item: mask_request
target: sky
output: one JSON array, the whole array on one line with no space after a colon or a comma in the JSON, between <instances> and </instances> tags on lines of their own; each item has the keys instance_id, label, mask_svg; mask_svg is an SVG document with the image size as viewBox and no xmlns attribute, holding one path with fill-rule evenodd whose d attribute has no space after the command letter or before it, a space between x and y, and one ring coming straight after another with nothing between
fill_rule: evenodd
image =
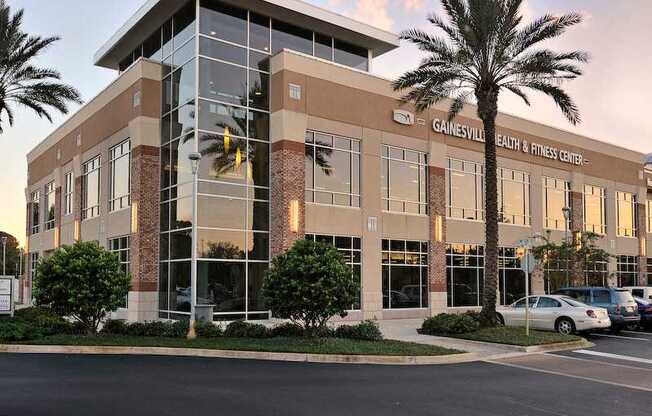
<instances>
[{"instance_id":1,"label":"sky","mask_svg":"<svg viewBox=\"0 0 652 416\"><path fill-rule=\"evenodd\" d=\"M532 104L530 108L517 98L503 93L499 105L502 111L642 152L652 152L652 119L648 101L652 95L652 55L649 51L652 38L652 0L526 0L522 12L526 21L546 13L559 14L575 10L585 16L584 22L564 35L561 39L545 45L558 51L580 49L588 51L592 57L583 77L564 86L580 107L583 122L578 126L569 125L549 98L530 93ZM37 64L58 69L66 82L77 87L85 101L91 99L118 75L114 72L93 66L92 57L96 51L146 0L7 0L12 9L25 9L24 31L43 36L57 35L63 38L38 59ZM16 236L21 242L25 242L25 216L26 154L68 117L56 115L52 124L27 111L18 109L14 126L10 128L3 119L4 133L0 134L0 229ZM429 13L441 13L440 0L307 0L311 3L393 32L415 27L432 30L426 18ZM420 56L416 49L407 44L398 49L374 60L373 72L384 77L393 78L418 64Z\"/></svg>"}]
</instances>

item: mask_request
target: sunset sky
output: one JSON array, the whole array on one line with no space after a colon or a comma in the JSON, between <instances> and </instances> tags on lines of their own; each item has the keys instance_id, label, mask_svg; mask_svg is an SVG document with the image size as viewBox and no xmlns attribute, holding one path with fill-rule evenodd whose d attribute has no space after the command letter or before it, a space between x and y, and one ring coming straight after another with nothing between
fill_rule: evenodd
<instances>
[{"instance_id":1,"label":"sunset sky","mask_svg":"<svg viewBox=\"0 0 652 416\"><path fill-rule=\"evenodd\" d=\"M649 51L652 34L649 18L652 14L652 0L631 0L616 2L612 0L528 0L523 10L526 20L548 12L555 14L570 11L579 11L586 17L585 22L549 46L557 50L582 49L590 52L593 60L585 67L586 75L568 85L566 89L576 100L582 113L583 123L576 127L569 125L549 99L532 94L532 107L528 107L513 96L503 95L500 105L503 111L643 152L652 152L652 120L648 102L652 92L652 55ZM92 65L92 55L146 0L7 0L13 9L25 8L25 23L23 29L30 33L45 36L57 35L63 38L38 60L38 65L54 67L62 72L65 81L77 87L86 101L92 98L118 74ZM29 112L18 111L13 129L2 120L4 132L0 137L0 152L2 163L0 178L0 230L9 232L25 242L25 217L26 153L51 132L65 117L56 115L54 125ZM397 32L412 27L428 28L427 13L440 11L439 0L309 0L309 2L388 30ZM392 78L418 64L419 53L407 45L374 61L374 73Z\"/></svg>"}]
</instances>

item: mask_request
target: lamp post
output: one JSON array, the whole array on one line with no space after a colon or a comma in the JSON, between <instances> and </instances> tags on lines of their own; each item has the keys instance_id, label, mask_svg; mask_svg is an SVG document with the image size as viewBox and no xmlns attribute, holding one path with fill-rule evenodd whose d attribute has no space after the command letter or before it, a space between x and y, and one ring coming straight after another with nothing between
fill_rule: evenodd
<instances>
[{"instance_id":1,"label":"lamp post","mask_svg":"<svg viewBox=\"0 0 652 416\"><path fill-rule=\"evenodd\" d=\"M3 247L3 276L7 275L6 274L6 250L7 236L3 236L1 239Z\"/></svg>"},{"instance_id":2,"label":"lamp post","mask_svg":"<svg viewBox=\"0 0 652 416\"><path fill-rule=\"evenodd\" d=\"M565 221L565 240L568 246L570 244L569 239L569 224L571 216L572 211L570 207L566 206L562 208L562 210ZM566 286L569 286L569 272L568 255L569 254L565 253L565 262L564 262L566 282Z\"/></svg>"},{"instance_id":3,"label":"lamp post","mask_svg":"<svg viewBox=\"0 0 652 416\"><path fill-rule=\"evenodd\" d=\"M199 167L202 155L196 151L188 155L191 164L193 179L192 204L192 233L191 242L192 246L191 251L191 313L189 325L189 329L187 335L187 339L195 339L196 337L195 325L196 317L197 280L197 257L196 253L197 231L197 205L198 183L197 179Z\"/></svg>"}]
</instances>

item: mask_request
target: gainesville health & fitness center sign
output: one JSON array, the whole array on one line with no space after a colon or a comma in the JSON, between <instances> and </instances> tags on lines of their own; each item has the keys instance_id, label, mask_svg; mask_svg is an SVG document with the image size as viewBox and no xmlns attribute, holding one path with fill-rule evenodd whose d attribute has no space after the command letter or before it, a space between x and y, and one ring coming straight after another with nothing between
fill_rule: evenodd
<instances>
[{"instance_id":1,"label":"gainesville health & fitness center sign","mask_svg":"<svg viewBox=\"0 0 652 416\"><path fill-rule=\"evenodd\" d=\"M564 163L580 166L584 165L584 159L583 155L554 147L524 140L500 134L496 134L496 146L510 150L548 159L555 160ZM439 119L434 119L432 126L435 132L451 136L478 142L485 142L483 129L477 128L462 124L446 121Z\"/></svg>"}]
</instances>

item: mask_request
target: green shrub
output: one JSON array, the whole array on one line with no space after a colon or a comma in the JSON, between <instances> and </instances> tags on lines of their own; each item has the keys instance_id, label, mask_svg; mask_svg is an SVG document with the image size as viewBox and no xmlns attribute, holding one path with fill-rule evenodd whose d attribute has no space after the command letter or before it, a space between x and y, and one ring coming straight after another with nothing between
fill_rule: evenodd
<instances>
[{"instance_id":1,"label":"green shrub","mask_svg":"<svg viewBox=\"0 0 652 416\"><path fill-rule=\"evenodd\" d=\"M461 334L473 332L479 328L479 322L472 316L468 314L440 314L436 316L426 319L422 325L421 329L421 333L431 335L440 335Z\"/></svg>"},{"instance_id":2,"label":"green shrub","mask_svg":"<svg viewBox=\"0 0 652 416\"><path fill-rule=\"evenodd\" d=\"M179 320L172 323L167 323L167 329L163 336L174 338L184 338L187 336L189 328L189 321L183 320Z\"/></svg>"},{"instance_id":3,"label":"green shrub","mask_svg":"<svg viewBox=\"0 0 652 416\"><path fill-rule=\"evenodd\" d=\"M340 325L335 331L334 336L338 338L344 338L371 341L383 341L383 336L376 321L367 320L355 325Z\"/></svg>"},{"instance_id":4,"label":"green shrub","mask_svg":"<svg viewBox=\"0 0 652 416\"><path fill-rule=\"evenodd\" d=\"M288 322L277 325L271 329L271 337L300 337L304 336L305 332L304 328L300 325L296 323Z\"/></svg>"},{"instance_id":5,"label":"green shrub","mask_svg":"<svg viewBox=\"0 0 652 416\"><path fill-rule=\"evenodd\" d=\"M72 332L72 324L57 314L46 308L38 307L30 307L16 311L15 318L17 320L25 322L36 328L45 336L60 334L68 334Z\"/></svg>"},{"instance_id":6,"label":"green shrub","mask_svg":"<svg viewBox=\"0 0 652 416\"><path fill-rule=\"evenodd\" d=\"M94 242L79 242L71 246L63 246L39 262L34 283L34 296L38 305L47 305L60 316L71 316L84 325L88 334L94 334L106 315L121 306L129 291L130 277L123 272L117 255L106 250Z\"/></svg>"},{"instance_id":7,"label":"green shrub","mask_svg":"<svg viewBox=\"0 0 652 416\"><path fill-rule=\"evenodd\" d=\"M236 338L265 338L269 337L270 333L265 326L260 324L256 324L240 320L232 322L226 327L224 334L225 337Z\"/></svg>"},{"instance_id":8,"label":"green shrub","mask_svg":"<svg viewBox=\"0 0 652 416\"><path fill-rule=\"evenodd\" d=\"M274 258L263 284L262 293L267 306L275 316L301 323L309 334L325 327L328 320L334 316L344 317L358 298L359 290L358 278L354 277L351 267L347 265L340 253L331 245L299 239L289 251Z\"/></svg>"},{"instance_id":9,"label":"green shrub","mask_svg":"<svg viewBox=\"0 0 652 416\"><path fill-rule=\"evenodd\" d=\"M102 334L117 335L127 335L128 331L128 325L126 321L122 320L107 320L104 325L101 331Z\"/></svg>"},{"instance_id":10,"label":"green shrub","mask_svg":"<svg viewBox=\"0 0 652 416\"><path fill-rule=\"evenodd\" d=\"M197 336L203 338L218 338L222 336L223 332L222 328L219 324L215 324L211 322L203 321L197 321L195 324L195 328Z\"/></svg>"},{"instance_id":11,"label":"green shrub","mask_svg":"<svg viewBox=\"0 0 652 416\"><path fill-rule=\"evenodd\" d=\"M2 319L0 322L0 341L8 342L32 340L41 338L43 334L38 327L31 323L20 319Z\"/></svg>"}]
</instances>

